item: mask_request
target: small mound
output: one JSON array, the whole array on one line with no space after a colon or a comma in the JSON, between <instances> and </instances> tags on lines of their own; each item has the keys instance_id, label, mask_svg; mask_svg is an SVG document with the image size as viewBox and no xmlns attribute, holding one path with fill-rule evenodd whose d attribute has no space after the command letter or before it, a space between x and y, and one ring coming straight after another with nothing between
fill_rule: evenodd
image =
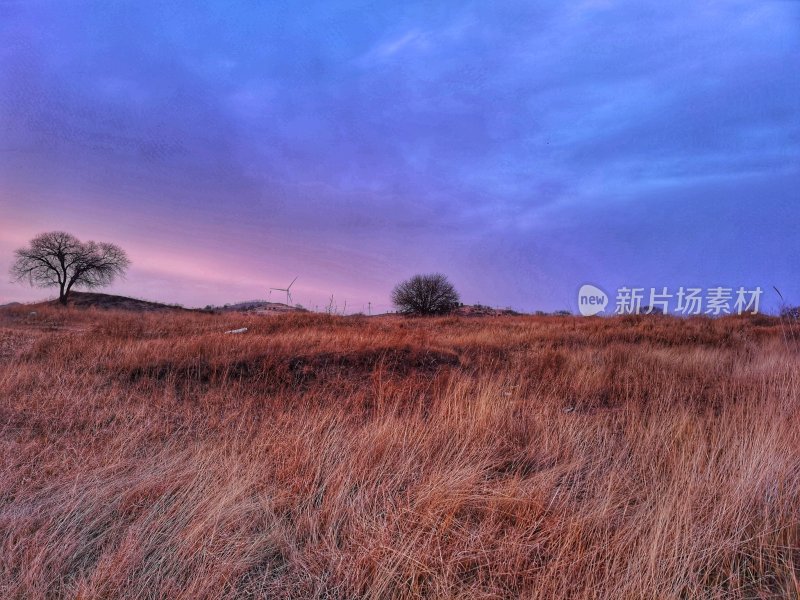
<instances>
[{"instance_id":1,"label":"small mound","mask_svg":"<svg viewBox=\"0 0 800 600\"><path fill-rule=\"evenodd\" d=\"M122 296L101 293L85 292L70 292L67 304L72 307L79 308L94 308L124 310L140 312L185 311L190 310L174 305L170 305ZM45 303L47 305L58 305L58 300Z\"/></svg>"},{"instance_id":2,"label":"small mound","mask_svg":"<svg viewBox=\"0 0 800 600\"><path fill-rule=\"evenodd\" d=\"M522 314L509 308L494 308L478 304L476 305L461 305L450 314L458 316L478 317L485 316L517 316Z\"/></svg>"},{"instance_id":3,"label":"small mound","mask_svg":"<svg viewBox=\"0 0 800 600\"><path fill-rule=\"evenodd\" d=\"M388 374L404 377L413 373L432 375L443 369L459 367L461 361L455 352L425 348L398 347L344 352L320 352L297 356L277 356L273 353L242 356L232 360L221 357L182 359L164 358L116 368L110 367L124 380L135 382L143 381L170 382L177 384L226 385L233 382L246 382L250 385L258 385L277 388L335 380L361 381L379 369ZM103 369L110 369L107 364Z\"/></svg>"},{"instance_id":4,"label":"small mound","mask_svg":"<svg viewBox=\"0 0 800 600\"><path fill-rule=\"evenodd\" d=\"M311 312L299 305L292 306L282 303L259 300L253 300L231 304L227 304L223 306L209 306L208 309L218 312L236 312L258 314L293 313L304 313Z\"/></svg>"},{"instance_id":5,"label":"small mound","mask_svg":"<svg viewBox=\"0 0 800 600\"><path fill-rule=\"evenodd\" d=\"M290 371L302 378L313 377L329 372L371 372L379 368L385 369L389 372L401 375L407 375L412 371L432 373L442 368L459 366L460 362L459 357L455 352L437 350L426 348L398 347L346 352L322 352L293 358L289 364Z\"/></svg>"}]
</instances>

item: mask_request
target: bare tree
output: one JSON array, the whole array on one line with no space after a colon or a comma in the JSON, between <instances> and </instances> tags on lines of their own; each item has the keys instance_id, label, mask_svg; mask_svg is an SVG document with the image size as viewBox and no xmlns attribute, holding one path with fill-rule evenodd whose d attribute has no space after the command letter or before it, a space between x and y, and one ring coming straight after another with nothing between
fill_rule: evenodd
<instances>
[{"instance_id":1,"label":"bare tree","mask_svg":"<svg viewBox=\"0 0 800 600\"><path fill-rule=\"evenodd\" d=\"M130 263L126 253L114 244L94 241L82 242L69 233L57 231L40 234L31 241L29 246L15 251L16 259L11 268L11 275L18 281L28 280L33 287L59 287L59 302L66 305L68 296L73 287L96 288L108 285L118 276L123 276Z\"/></svg>"},{"instance_id":2,"label":"bare tree","mask_svg":"<svg viewBox=\"0 0 800 600\"><path fill-rule=\"evenodd\" d=\"M445 275L438 273L426 275L417 275L397 285L392 292L392 301L399 311L405 313L414 313L424 315L445 314L450 312L459 305L459 296L453 285L449 281Z\"/></svg>"}]
</instances>

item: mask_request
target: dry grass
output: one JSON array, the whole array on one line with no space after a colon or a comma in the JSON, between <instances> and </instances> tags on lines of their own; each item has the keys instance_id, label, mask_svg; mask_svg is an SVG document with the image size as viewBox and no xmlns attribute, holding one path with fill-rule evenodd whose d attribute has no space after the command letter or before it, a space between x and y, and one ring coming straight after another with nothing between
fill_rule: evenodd
<instances>
[{"instance_id":1,"label":"dry grass","mask_svg":"<svg viewBox=\"0 0 800 600\"><path fill-rule=\"evenodd\" d=\"M0 597L5 598L456 598L779 598L800 596L800 352L770 318L674 321L666 318L596 319L511 317L416 320L346 318L314 315L256 316L124 313L44 309L33 315L16 308L0 318ZM247 335L223 335L222 330L249 326Z\"/></svg>"}]
</instances>

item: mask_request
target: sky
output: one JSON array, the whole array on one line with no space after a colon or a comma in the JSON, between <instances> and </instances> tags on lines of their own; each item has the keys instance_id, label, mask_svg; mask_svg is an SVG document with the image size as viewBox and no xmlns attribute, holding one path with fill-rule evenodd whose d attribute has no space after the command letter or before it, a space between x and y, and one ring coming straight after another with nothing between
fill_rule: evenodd
<instances>
[{"instance_id":1,"label":"sky","mask_svg":"<svg viewBox=\"0 0 800 600\"><path fill-rule=\"evenodd\" d=\"M269 297L268 287L283 287L297 276L292 300L312 308L334 304L349 311L388 310L392 285L416 273L447 273L466 302L528 310L575 309L578 287L588 282L610 291L622 286L764 287L766 308L775 303L774 284L792 304L800 304L800 7L797 0L742 2L653 1L499 2L203 2L0 0L0 302L41 299L55 293L11 282L13 251L42 231L66 230L83 239L115 242L128 252L133 267L109 292L195 307Z\"/></svg>"}]
</instances>

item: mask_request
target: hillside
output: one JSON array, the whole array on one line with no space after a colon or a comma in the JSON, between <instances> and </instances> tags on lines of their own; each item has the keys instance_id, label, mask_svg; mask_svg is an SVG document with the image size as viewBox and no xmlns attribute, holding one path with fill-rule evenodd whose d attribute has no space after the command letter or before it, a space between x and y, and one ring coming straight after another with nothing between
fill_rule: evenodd
<instances>
[{"instance_id":1,"label":"hillside","mask_svg":"<svg viewBox=\"0 0 800 600\"><path fill-rule=\"evenodd\" d=\"M307 309L296 306L291 306L284 303L272 302L260 300L253 300L224 305L225 306L213 306L208 308L214 311L223 312L236 312L256 314L296 313L304 313L309 312Z\"/></svg>"},{"instance_id":2,"label":"hillside","mask_svg":"<svg viewBox=\"0 0 800 600\"><path fill-rule=\"evenodd\" d=\"M4 598L542 598L787 598L799 596L800 498L800 348L776 322L745 318L685 319L530 317L356 319L298 312L275 320L247 313L89 311L43 307L31 322L0 318L0 587ZM247 327L244 335L224 335L235 327Z\"/></svg>"},{"instance_id":3,"label":"hillside","mask_svg":"<svg viewBox=\"0 0 800 600\"><path fill-rule=\"evenodd\" d=\"M140 312L164 312L189 311L177 305L171 305L123 296L101 293L72 291L68 297L68 307L84 309L89 308L124 310ZM28 305L32 308L44 306L60 306L58 300L54 300L41 303Z\"/></svg>"}]
</instances>

